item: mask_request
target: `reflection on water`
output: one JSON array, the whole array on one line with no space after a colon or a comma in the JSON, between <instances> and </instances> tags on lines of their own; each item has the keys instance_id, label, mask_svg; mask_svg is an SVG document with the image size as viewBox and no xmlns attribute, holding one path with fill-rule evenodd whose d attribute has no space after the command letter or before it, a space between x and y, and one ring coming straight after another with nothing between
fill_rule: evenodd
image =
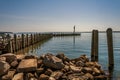
<instances>
[{"instance_id":1,"label":"reflection on water","mask_svg":"<svg viewBox=\"0 0 120 80\"><path fill-rule=\"evenodd\" d=\"M48 40L45 40L30 46L18 51L19 52L15 52L15 54L19 54L32 55L37 55L39 49L40 50L41 49L41 45L45 45L43 44L50 40L51 39L46 39Z\"/></svg>"}]
</instances>

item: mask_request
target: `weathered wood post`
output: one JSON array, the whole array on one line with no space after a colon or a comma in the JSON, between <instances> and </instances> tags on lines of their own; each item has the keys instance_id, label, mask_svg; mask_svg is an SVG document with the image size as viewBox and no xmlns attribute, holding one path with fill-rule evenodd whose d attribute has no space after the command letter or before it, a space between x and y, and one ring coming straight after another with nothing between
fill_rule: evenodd
<instances>
[{"instance_id":1,"label":"weathered wood post","mask_svg":"<svg viewBox=\"0 0 120 80\"><path fill-rule=\"evenodd\" d=\"M17 38L16 34L14 34L14 43L15 47L15 51L16 53L18 49Z\"/></svg>"},{"instance_id":2,"label":"weathered wood post","mask_svg":"<svg viewBox=\"0 0 120 80\"><path fill-rule=\"evenodd\" d=\"M98 30L93 30L92 32L92 36L91 49L91 61L98 61Z\"/></svg>"},{"instance_id":3,"label":"weathered wood post","mask_svg":"<svg viewBox=\"0 0 120 80\"><path fill-rule=\"evenodd\" d=\"M111 28L108 28L106 32L107 32L107 38L108 50L108 56L109 64L108 68L111 69L113 69L114 65L114 61L113 48L113 43L112 30Z\"/></svg>"},{"instance_id":4,"label":"weathered wood post","mask_svg":"<svg viewBox=\"0 0 120 80\"><path fill-rule=\"evenodd\" d=\"M33 45L33 34L31 34L31 45Z\"/></svg>"},{"instance_id":5,"label":"weathered wood post","mask_svg":"<svg viewBox=\"0 0 120 80\"><path fill-rule=\"evenodd\" d=\"M24 34L22 34L22 48L26 47L25 46Z\"/></svg>"},{"instance_id":6,"label":"weathered wood post","mask_svg":"<svg viewBox=\"0 0 120 80\"><path fill-rule=\"evenodd\" d=\"M29 45L29 41L28 34L26 34L26 47L30 46Z\"/></svg>"},{"instance_id":7,"label":"weathered wood post","mask_svg":"<svg viewBox=\"0 0 120 80\"><path fill-rule=\"evenodd\" d=\"M8 34L7 36L8 40L8 44L7 51L10 53L14 52L13 51L11 39L10 35Z\"/></svg>"}]
</instances>

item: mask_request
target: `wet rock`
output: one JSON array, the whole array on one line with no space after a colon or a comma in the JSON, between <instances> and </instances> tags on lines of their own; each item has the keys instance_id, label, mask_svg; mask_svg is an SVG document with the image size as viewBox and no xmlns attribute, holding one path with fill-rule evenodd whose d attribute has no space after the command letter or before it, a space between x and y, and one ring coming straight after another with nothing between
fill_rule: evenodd
<instances>
[{"instance_id":1,"label":"wet rock","mask_svg":"<svg viewBox=\"0 0 120 80\"><path fill-rule=\"evenodd\" d=\"M51 69L47 69L45 72L45 76L46 75L50 76L51 75L53 71Z\"/></svg>"},{"instance_id":2,"label":"wet rock","mask_svg":"<svg viewBox=\"0 0 120 80\"><path fill-rule=\"evenodd\" d=\"M23 77L24 74L22 73L17 73L13 78L12 80L24 80Z\"/></svg>"},{"instance_id":3,"label":"wet rock","mask_svg":"<svg viewBox=\"0 0 120 80\"><path fill-rule=\"evenodd\" d=\"M10 66L7 62L3 61L0 61L0 76L6 73L7 73L7 72L10 68Z\"/></svg>"},{"instance_id":4,"label":"wet rock","mask_svg":"<svg viewBox=\"0 0 120 80\"><path fill-rule=\"evenodd\" d=\"M10 63L9 64L17 59L15 54L9 53L4 54L0 55L3 57L6 57L6 62Z\"/></svg>"},{"instance_id":5,"label":"wet rock","mask_svg":"<svg viewBox=\"0 0 120 80\"><path fill-rule=\"evenodd\" d=\"M70 70L72 70L74 72L81 72L81 69L83 68L79 67L78 67L70 65Z\"/></svg>"},{"instance_id":6,"label":"wet rock","mask_svg":"<svg viewBox=\"0 0 120 80\"><path fill-rule=\"evenodd\" d=\"M56 79L56 80L60 78L63 74L61 71L56 71L52 73L50 77L52 77Z\"/></svg>"},{"instance_id":7,"label":"wet rock","mask_svg":"<svg viewBox=\"0 0 120 80\"><path fill-rule=\"evenodd\" d=\"M56 69L62 69L64 66L63 62L62 61L62 60L51 54L46 54L44 59L43 62L45 66Z\"/></svg>"},{"instance_id":8,"label":"wet rock","mask_svg":"<svg viewBox=\"0 0 120 80\"><path fill-rule=\"evenodd\" d=\"M11 62L10 66L11 64L11 67L15 68L18 64L18 61L16 60L12 62Z\"/></svg>"},{"instance_id":9,"label":"wet rock","mask_svg":"<svg viewBox=\"0 0 120 80\"><path fill-rule=\"evenodd\" d=\"M19 72L25 72L36 71L37 67L37 59L23 59L19 64L17 70Z\"/></svg>"},{"instance_id":10,"label":"wet rock","mask_svg":"<svg viewBox=\"0 0 120 80\"><path fill-rule=\"evenodd\" d=\"M2 80L11 80L13 77L16 71L14 68L13 70L9 70L7 74L3 76L2 75Z\"/></svg>"},{"instance_id":11,"label":"wet rock","mask_svg":"<svg viewBox=\"0 0 120 80\"><path fill-rule=\"evenodd\" d=\"M48 80L49 78L50 77L44 74L41 74L39 78L39 80Z\"/></svg>"}]
</instances>

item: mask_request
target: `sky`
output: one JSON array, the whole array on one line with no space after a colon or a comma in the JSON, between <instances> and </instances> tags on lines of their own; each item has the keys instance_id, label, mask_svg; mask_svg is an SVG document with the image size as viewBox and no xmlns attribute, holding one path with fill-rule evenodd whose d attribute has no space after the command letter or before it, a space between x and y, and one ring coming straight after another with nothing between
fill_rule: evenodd
<instances>
[{"instance_id":1,"label":"sky","mask_svg":"<svg viewBox=\"0 0 120 80\"><path fill-rule=\"evenodd\" d=\"M92 31L93 29L97 29L100 31L104 31L108 28L110 27L114 30L120 31L120 0L0 0L0 31L19 32L71 32L73 31L73 27L75 24L76 28L76 31Z\"/></svg>"}]
</instances>

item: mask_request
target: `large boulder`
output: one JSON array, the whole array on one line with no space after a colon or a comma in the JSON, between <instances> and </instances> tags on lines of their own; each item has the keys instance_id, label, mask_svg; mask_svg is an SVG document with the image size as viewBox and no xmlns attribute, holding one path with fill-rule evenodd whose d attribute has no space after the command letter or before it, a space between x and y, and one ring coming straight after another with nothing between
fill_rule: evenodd
<instances>
[{"instance_id":1,"label":"large boulder","mask_svg":"<svg viewBox=\"0 0 120 80\"><path fill-rule=\"evenodd\" d=\"M19 64L17 70L19 72L25 72L36 71L37 67L37 59L23 59Z\"/></svg>"},{"instance_id":2,"label":"large boulder","mask_svg":"<svg viewBox=\"0 0 120 80\"><path fill-rule=\"evenodd\" d=\"M10 66L7 62L3 61L0 61L0 76L6 73L7 73L7 72L10 68Z\"/></svg>"},{"instance_id":3,"label":"large boulder","mask_svg":"<svg viewBox=\"0 0 120 80\"><path fill-rule=\"evenodd\" d=\"M51 54L46 54L43 61L43 64L48 67L56 69L62 69L64 66L63 62L62 61L62 60Z\"/></svg>"},{"instance_id":4,"label":"large boulder","mask_svg":"<svg viewBox=\"0 0 120 80\"><path fill-rule=\"evenodd\" d=\"M1 57L6 57L6 62L10 63L9 64L17 59L15 54L9 53L5 53L7 54L2 54Z\"/></svg>"}]
</instances>

